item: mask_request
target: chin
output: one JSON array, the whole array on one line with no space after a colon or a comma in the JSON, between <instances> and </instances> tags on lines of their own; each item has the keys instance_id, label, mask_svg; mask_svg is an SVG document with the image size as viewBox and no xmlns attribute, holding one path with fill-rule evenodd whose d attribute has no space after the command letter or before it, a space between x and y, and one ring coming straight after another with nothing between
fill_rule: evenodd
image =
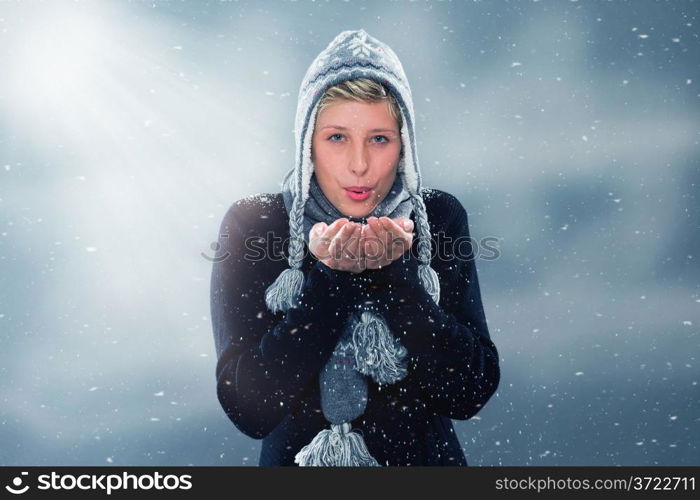
<instances>
[{"instance_id":1,"label":"chin","mask_svg":"<svg viewBox=\"0 0 700 500\"><path fill-rule=\"evenodd\" d=\"M350 217L366 217L371 211L368 206L367 209L358 210L358 207L354 207L354 210L340 210L345 216Z\"/></svg>"}]
</instances>

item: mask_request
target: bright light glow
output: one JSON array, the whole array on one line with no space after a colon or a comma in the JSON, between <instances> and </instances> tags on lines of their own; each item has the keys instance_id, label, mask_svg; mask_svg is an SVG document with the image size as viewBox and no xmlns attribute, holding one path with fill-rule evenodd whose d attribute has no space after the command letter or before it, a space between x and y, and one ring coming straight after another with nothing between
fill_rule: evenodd
<instances>
[{"instance_id":1,"label":"bright light glow","mask_svg":"<svg viewBox=\"0 0 700 500\"><path fill-rule=\"evenodd\" d=\"M28 22L17 30L20 35L16 42L14 56L8 76L13 84L15 95L23 101L36 102L40 104L58 106L62 103L83 96L93 83L92 79L101 62L100 55L104 53L108 45L109 30L100 17L85 9L66 12L65 7L48 12L41 12L37 9ZM41 10L50 9L50 5L42 4Z\"/></svg>"}]
</instances>

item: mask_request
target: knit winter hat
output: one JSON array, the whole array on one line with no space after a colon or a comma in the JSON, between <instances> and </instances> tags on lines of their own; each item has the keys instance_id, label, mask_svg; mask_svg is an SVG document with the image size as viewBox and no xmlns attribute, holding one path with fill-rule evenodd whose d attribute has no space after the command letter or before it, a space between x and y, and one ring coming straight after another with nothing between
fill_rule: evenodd
<instances>
[{"instance_id":1,"label":"knit winter hat","mask_svg":"<svg viewBox=\"0 0 700 500\"><path fill-rule=\"evenodd\" d=\"M318 55L308 69L300 87L295 125L296 158L294 167L285 176L283 187L289 219L289 265L266 290L265 298L268 309L274 312L285 311L294 306L303 287L304 275L301 269L304 257L304 243L308 237L304 232L305 213L313 172L311 157L311 143L319 100L327 89L343 81L366 77L384 85L394 97L399 107L403 121L401 131L402 153L396 172L409 196L415 213L419 265L418 270L419 279L435 302L439 303L440 289L437 274L430 266L431 252L430 226L421 192L422 184L416 151L414 113L411 91L401 63L392 49L363 30L344 30ZM334 354L321 375L323 411L333 427L322 432L296 456L299 465L379 465L367 450L361 436L351 431L349 421L363 412L366 399L366 376L370 376L379 384L395 383L406 375L406 351L392 335L382 317L370 311L362 311L342 336ZM347 356L354 358L354 369L348 370Z\"/></svg>"}]
</instances>

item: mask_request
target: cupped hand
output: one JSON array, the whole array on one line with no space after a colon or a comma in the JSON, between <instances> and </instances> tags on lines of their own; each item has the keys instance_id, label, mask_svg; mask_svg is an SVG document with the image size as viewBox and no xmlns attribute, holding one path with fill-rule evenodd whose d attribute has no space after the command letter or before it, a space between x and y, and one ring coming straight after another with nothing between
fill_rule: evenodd
<instances>
[{"instance_id":1,"label":"cupped hand","mask_svg":"<svg viewBox=\"0 0 700 500\"><path fill-rule=\"evenodd\" d=\"M366 269L376 269L390 264L412 248L414 223L410 218L402 217L395 219L384 217L371 217L367 219L368 224L362 227L360 247L361 253L364 257Z\"/></svg>"},{"instance_id":2,"label":"cupped hand","mask_svg":"<svg viewBox=\"0 0 700 500\"><path fill-rule=\"evenodd\" d=\"M336 220L329 226L322 222L314 225L311 229L309 235L309 249L315 257L329 267L338 270L356 273L362 272L365 268L365 260L360 249L361 224L349 221L346 217Z\"/></svg>"}]
</instances>

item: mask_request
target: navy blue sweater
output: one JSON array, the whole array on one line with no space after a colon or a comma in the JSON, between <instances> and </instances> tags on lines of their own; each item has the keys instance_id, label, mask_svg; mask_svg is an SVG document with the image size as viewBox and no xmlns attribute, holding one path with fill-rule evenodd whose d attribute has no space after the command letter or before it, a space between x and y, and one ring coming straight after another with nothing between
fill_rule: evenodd
<instances>
[{"instance_id":1,"label":"navy blue sweater","mask_svg":"<svg viewBox=\"0 0 700 500\"><path fill-rule=\"evenodd\" d=\"M370 269L358 274L330 269L306 249L304 264L305 282L297 307L276 315L267 310L264 297L267 288L287 266L288 216L280 193L259 195L236 201L228 210L220 226L219 243L211 278L211 308L214 338L218 360L216 368L217 395L224 412L241 432L252 438L263 439L259 466L294 465L294 455L324 428L330 428L321 411L318 375L332 352L353 308L359 303L373 304L409 353L408 376L395 384L380 387L368 377L368 401L365 413L352 422L353 429L362 433L370 453L384 466L431 465L468 465L450 419L467 420L476 414L496 391L500 380L498 352L490 338L482 304L473 251L479 250L470 241L467 214L457 197L436 189L424 189L423 193L432 233L432 266L439 276L442 298L437 306L418 280L417 237L410 252L382 269Z\"/></svg>"}]
</instances>

